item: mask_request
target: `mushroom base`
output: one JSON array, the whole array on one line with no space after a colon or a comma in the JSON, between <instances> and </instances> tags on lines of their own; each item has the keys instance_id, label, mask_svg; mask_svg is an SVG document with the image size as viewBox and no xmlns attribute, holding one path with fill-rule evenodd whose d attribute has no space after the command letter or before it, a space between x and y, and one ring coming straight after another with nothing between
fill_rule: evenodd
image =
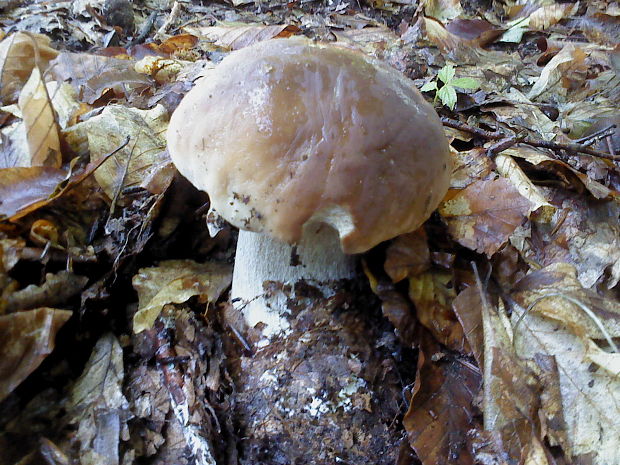
<instances>
[{"instance_id":1,"label":"mushroom base","mask_svg":"<svg viewBox=\"0 0 620 465\"><path fill-rule=\"evenodd\" d=\"M238 239L231 295L234 306L240 310L250 328L261 326L264 345L272 336L287 332L290 327L288 320L290 310L286 302L298 283L304 282L321 291L324 297L328 297L334 293L334 286L341 280L355 277L356 260L354 256L347 256L342 252L337 232L329 226L322 225L305 231L303 239L299 245L293 246L274 239L268 235L240 230Z\"/></svg>"}]
</instances>

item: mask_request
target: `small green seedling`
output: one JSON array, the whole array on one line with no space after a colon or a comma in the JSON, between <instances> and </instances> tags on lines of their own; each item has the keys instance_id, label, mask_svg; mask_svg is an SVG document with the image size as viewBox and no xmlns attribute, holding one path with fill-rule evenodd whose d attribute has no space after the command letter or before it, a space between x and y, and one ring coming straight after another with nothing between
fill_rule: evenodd
<instances>
[{"instance_id":1,"label":"small green seedling","mask_svg":"<svg viewBox=\"0 0 620 465\"><path fill-rule=\"evenodd\" d=\"M436 90L435 100L440 99L443 104L453 110L456 104L457 98L455 87L466 89L478 89L480 85L478 81L472 78L454 78L455 74L455 70L454 66L450 64L446 64L437 74L437 79L426 83L420 90L424 92ZM440 89L437 83L440 80L443 84Z\"/></svg>"}]
</instances>

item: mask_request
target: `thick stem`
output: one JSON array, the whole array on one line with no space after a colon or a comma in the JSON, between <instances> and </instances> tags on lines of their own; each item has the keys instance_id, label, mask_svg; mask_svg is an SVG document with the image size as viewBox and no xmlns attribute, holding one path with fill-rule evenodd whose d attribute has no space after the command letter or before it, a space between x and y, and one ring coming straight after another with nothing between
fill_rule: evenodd
<instances>
[{"instance_id":1,"label":"thick stem","mask_svg":"<svg viewBox=\"0 0 620 465\"><path fill-rule=\"evenodd\" d=\"M303 239L299 245L292 246L272 238L265 234L243 231L239 231L231 295L235 307L240 308L249 326L253 327L260 323L264 324L263 335L266 339L289 330L288 316L291 312L287 306L287 297L281 292L269 292L269 288L287 285L293 288L296 283L303 280L320 289L325 296L329 296L335 283L340 280L353 278L355 273L355 257L343 254L337 232L330 227L323 225L305 231Z\"/></svg>"}]
</instances>

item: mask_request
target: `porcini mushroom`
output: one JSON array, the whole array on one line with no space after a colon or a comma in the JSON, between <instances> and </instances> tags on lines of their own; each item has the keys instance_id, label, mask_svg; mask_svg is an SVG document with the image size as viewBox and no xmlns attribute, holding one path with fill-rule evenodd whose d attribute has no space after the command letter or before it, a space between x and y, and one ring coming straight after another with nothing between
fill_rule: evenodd
<instances>
[{"instance_id":1,"label":"porcini mushroom","mask_svg":"<svg viewBox=\"0 0 620 465\"><path fill-rule=\"evenodd\" d=\"M251 328L261 322L265 337L287 330L287 309L284 300L269 301L264 295L263 282L272 281L292 284L301 279L329 287L329 283L355 276L355 262L350 255L364 252L383 241L416 229L429 217L447 191L452 167L448 146L438 115L406 77L385 63L348 48L296 38L265 41L231 53L187 94L171 118L167 136L169 153L178 170L198 188L209 193L212 210L240 229L231 297L239 302Z\"/></svg>"}]
</instances>

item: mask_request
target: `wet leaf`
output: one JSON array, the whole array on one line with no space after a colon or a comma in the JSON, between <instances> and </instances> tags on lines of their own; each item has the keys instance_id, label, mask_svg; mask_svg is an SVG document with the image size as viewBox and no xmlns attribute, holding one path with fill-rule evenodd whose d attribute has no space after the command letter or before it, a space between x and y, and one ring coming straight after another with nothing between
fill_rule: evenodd
<instances>
[{"instance_id":1,"label":"wet leaf","mask_svg":"<svg viewBox=\"0 0 620 465\"><path fill-rule=\"evenodd\" d=\"M50 61L57 56L58 52L50 47L51 39L45 35L21 32L17 32L5 38L0 44L0 101L4 104L16 102L21 89L31 75L34 68L38 65L40 72L45 71Z\"/></svg>"},{"instance_id":2,"label":"wet leaf","mask_svg":"<svg viewBox=\"0 0 620 465\"><path fill-rule=\"evenodd\" d=\"M139 308L134 317L134 332L138 333L151 327L165 305L172 303L182 303L194 296L199 296L202 302L215 302L231 283L232 277L232 270L230 266L216 263L206 263L202 264L189 260L170 260L161 263L159 267L141 269L139 273L133 277L132 282L139 295Z\"/></svg>"},{"instance_id":3,"label":"wet leaf","mask_svg":"<svg viewBox=\"0 0 620 465\"><path fill-rule=\"evenodd\" d=\"M14 313L0 316L0 356L0 400L6 398L28 375L33 372L54 348L54 340L58 331L71 316L73 312L49 308L40 308L33 310Z\"/></svg>"},{"instance_id":4,"label":"wet leaf","mask_svg":"<svg viewBox=\"0 0 620 465\"><path fill-rule=\"evenodd\" d=\"M439 213L447 222L449 231L453 238L466 247L491 256L506 242L514 230L526 219L531 207L531 203L519 194L518 190L506 178L500 178L493 180L483 180L475 182L460 192L456 196L440 205Z\"/></svg>"}]
</instances>

